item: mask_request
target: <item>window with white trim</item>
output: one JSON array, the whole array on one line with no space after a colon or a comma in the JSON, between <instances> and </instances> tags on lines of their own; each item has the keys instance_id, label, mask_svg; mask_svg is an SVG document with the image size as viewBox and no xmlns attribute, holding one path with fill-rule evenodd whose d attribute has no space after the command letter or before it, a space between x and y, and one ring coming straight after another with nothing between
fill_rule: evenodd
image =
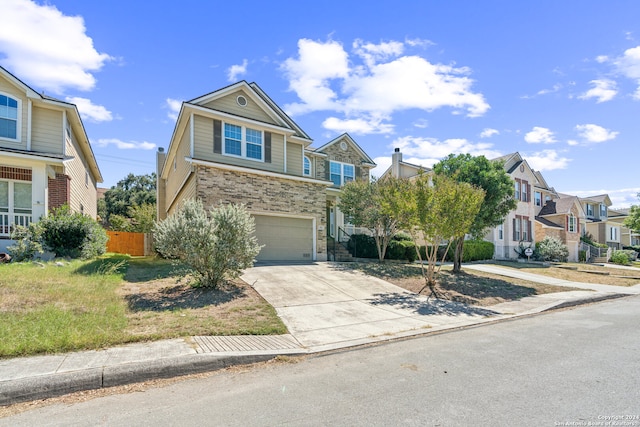
<instances>
[{"instance_id":1,"label":"window with white trim","mask_svg":"<svg viewBox=\"0 0 640 427\"><path fill-rule=\"evenodd\" d=\"M312 173L311 168L311 163L310 159L306 156L304 156L303 161L303 174L306 176L311 176Z\"/></svg>"},{"instance_id":2,"label":"window with white trim","mask_svg":"<svg viewBox=\"0 0 640 427\"><path fill-rule=\"evenodd\" d=\"M517 241L521 241L521 220L518 216L515 220L514 225L515 225L514 234L514 240Z\"/></svg>"},{"instance_id":3,"label":"window with white trim","mask_svg":"<svg viewBox=\"0 0 640 427\"><path fill-rule=\"evenodd\" d=\"M577 230L576 216L572 213L570 213L568 220L568 231L574 234Z\"/></svg>"},{"instance_id":4,"label":"window with white trim","mask_svg":"<svg viewBox=\"0 0 640 427\"><path fill-rule=\"evenodd\" d=\"M600 219L608 218L607 217L607 206L604 204L600 204Z\"/></svg>"},{"instance_id":5,"label":"window with white trim","mask_svg":"<svg viewBox=\"0 0 640 427\"><path fill-rule=\"evenodd\" d=\"M32 211L32 186L31 182L27 182L8 180L2 180L0 183L0 235L8 236L11 230L11 226L19 225L28 226L31 221Z\"/></svg>"},{"instance_id":6,"label":"window with white trim","mask_svg":"<svg viewBox=\"0 0 640 427\"><path fill-rule=\"evenodd\" d=\"M498 230L497 228L498 234L498 240L503 240L504 236L504 228L503 224L499 224L501 225L498 225Z\"/></svg>"},{"instance_id":7,"label":"window with white trim","mask_svg":"<svg viewBox=\"0 0 640 427\"><path fill-rule=\"evenodd\" d=\"M534 193L535 205L538 206L542 206L542 193L537 191L535 192Z\"/></svg>"},{"instance_id":8,"label":"window with white trim","mask_svg":"<svg viewBox=\"0 0 640 427\"><path fill-rule=\"evenodd\" d=\"M618 239L618 232L617 227L611 227L610 230L610 240L613 241L617 241Z\"/></svg>"},{"instance_id":9,"label":"window with white trim","mask_svg":"<svg viewBox=\"0 0 640 427\"><path fill-rule=\"evenodd\" d=\"M342 186L348 182L355 180L355 166L351 164L332 161L330 163L330 179L334 184L336 186Z\"/></svg>"},{"instance_id":10,"label":"window with white trim","mask_svg":"<svg viewBox=\"0 0 640 427\"><path fill-rule=\"evenodd\" d=\"M586 215L590 217L593 217L593 205L591 204L586 204Z\"/></svg>"},{"instance_id":11,"label":"window with white trim","mask_svg":"<svg viewBox=\"0 0 640 427\"><path fill-rule=\"evenodd\" d=\"M19 130L18 121L20 105L18 100L7 95L0 94L0 138L4 138L14 140L18 140Z\"/></svg>"},{"instance_id":12,"label":"window with white trim","mask_svg":"<svg viewBox=\"0 0 640 427\"><path fill-rule=\"evenodd\" d=\"M242 157L249 159L262 161L264 159L263 140L263 131L228 123L224 123L224 135L223 154L228 155Z\"/></svg>"},{"instance_id":13,"label":"window with white trim","mask_svg":"<svg viewBox=\"0 0 640 427\"><path fill-rule=\"evenodd\" d=\"M515 194L514 196L516 200L520 200L520 199L521 182L518 180L517 180L515 182Z\"/></svg>"}]
</instances>

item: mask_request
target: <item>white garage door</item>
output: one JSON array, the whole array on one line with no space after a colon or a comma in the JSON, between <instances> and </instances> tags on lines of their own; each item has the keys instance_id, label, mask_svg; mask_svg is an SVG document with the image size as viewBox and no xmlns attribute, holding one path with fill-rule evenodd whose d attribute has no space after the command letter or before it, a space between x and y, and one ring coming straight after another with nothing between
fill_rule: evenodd
<instances>
[{"instance_id":1,"label":"white garage door","mask_svg":"<svg viewBox=\"0 0 640 427\"><path fill-rule=\"evenodd\" d=\"M258 260L265 261L312 261L313 239L312 219L302 219L283 217L255 215L256 234L259 244L264 245L257 257Z\"/></svg>"}]
</instances>

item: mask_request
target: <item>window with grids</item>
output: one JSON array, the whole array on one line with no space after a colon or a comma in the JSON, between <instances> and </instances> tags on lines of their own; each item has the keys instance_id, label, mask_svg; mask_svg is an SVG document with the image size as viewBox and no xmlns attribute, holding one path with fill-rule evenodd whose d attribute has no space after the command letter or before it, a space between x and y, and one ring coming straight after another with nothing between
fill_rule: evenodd
<instances>
[{"instance_id":1,"label":"window with grids","mask_svg":"<svg viewBox=\"0 0 640 427\"><path fill-rule=\"evenodd\" d=\"M304 155L303 164L303 174L306 176L311 176L311 163L309 158L305 156Z\"/></svg>"},{"instance_id":2,"label":"window with grids","mask_svg":"<svg viewBox=\"0 0 640 427\"><path fill-rule=\"evenodd\" d=\"M578 232L577 231L577 221L575 216L572 212L569 216L568 221L568 231L572 233Z\"/></svg>"},{"instance_id":3,"label":"window with grids","mask_svg":"<svg viewBox=\"0 0 640 427\"><path fill-rule=\"evenodd\" d=\"M330 163L330 179L334 184L336 186L341 186L355 179L355 166L351 164L344 163L332 161Z\"/></svg>"},{"instance_id":4,"label":"window with grids","mask_svg":"<svg viewBox=\"0 0 640 427\"><path fill-rule=\"evenodd\" d=\"M246 127L225 123L224 126L224 154L242 157L255 160L263 160L263 135L262 131Z\"/></svg>"},{"instance_id":5,"label":"window with grids","mask_svg":"<svg viewBox=\"0 0 640 427\"><path fill-rule=\"evenodd\" d=\"M18 110L19 105L17 100L8 96L0 94L0 137L17 140L18 138Z\"/></svg>"}]
</instances>

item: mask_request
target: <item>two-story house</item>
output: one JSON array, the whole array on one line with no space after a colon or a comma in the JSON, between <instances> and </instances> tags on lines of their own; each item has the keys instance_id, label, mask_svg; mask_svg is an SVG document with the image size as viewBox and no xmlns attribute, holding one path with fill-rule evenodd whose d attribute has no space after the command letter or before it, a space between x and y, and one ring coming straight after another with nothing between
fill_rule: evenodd
<instances>
[{"instance_id":1,"label":"two-story house","mask_svg":"<svg viewBox=\"0 0 640 427\"><path fill-rule=\"evenodd\" d=\"M199 197L208 208L224 203L243 203L255 219L257 240L264 246L258 256L258 260L319 261L327 260L327 235L334 236L337 228L343 225L344 217L337 209L340 187L354 179L369 179L369 171L376 165L349 135L345 134L316 149L311 148L312 140L257 84L242 81L183 103L167 151L159 148L157 163L158 219L165 218L177 209L184 200Z\"/></svg>"},{"instance_id":2,"label":"two-story house","mask_svg":"<svg viewBox=\"0 0 640 427\"><path fill-rule=\"evenodd\" d=\"M47 215L50 209L66 204L75 212L80 212L95 218L97 213L96 184L103 180L78 111L75 105L40 94L5 69L0 66L0 251L4 251L11 244L10 235L13 225L27 225Z\"/></svg>"},{"instance_id":3,"label":"two-story house","mask_svg":"<svg viewBox=\"0 0 640 427\"><path fill-rule=\"evenodd\" d=\"M603 194L579 199L585 212L586 220L586 232L590 234L596 242L605 244L614 249L621 249L621 231L620 224L613 221L608 221L608 212L609 208L612 204L611 200L607 194Z\"/></svg>"}]
</instances>

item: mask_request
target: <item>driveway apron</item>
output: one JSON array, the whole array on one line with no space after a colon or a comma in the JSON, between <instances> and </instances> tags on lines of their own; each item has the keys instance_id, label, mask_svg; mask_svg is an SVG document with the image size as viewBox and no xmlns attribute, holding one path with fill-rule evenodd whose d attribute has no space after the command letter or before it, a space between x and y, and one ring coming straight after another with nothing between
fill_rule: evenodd
<instances>
[{"instance_id":1,"label":"driveway apron","mask_svg":"<svg viewBox=\"0 0 640 427\"><path fill-rule=\"evenodd\" d=\"M369 341L373 338L383 338L408 332L427 329L444 325L466 324L498 314L489 310L438 300L428 300L385 281L332 263L316 263L314 264L268 265L256 266L246 271L241 278L251 285L273 306L291 333L302 346L316 349L333 346L346 341Z\"/></svg>"}]
</instances>

